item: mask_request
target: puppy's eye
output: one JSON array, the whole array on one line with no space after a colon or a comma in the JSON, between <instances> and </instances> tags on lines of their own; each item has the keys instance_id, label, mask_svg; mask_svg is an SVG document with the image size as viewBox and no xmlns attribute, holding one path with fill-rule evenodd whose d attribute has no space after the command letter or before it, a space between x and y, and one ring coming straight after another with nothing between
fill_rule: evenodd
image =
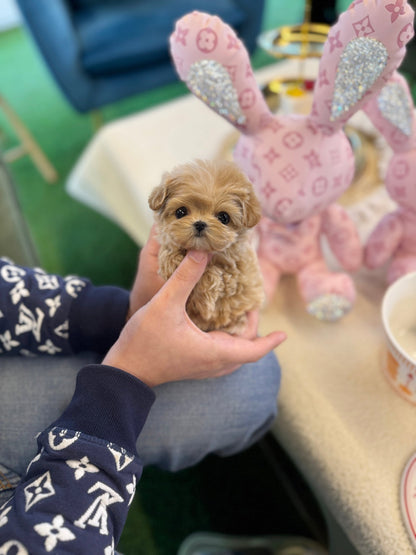
<instances>
[{"instance_id":1,"label":"puppy's eye","mask_svg":"<svg viewBox=\"0 0 416 555\"><path fill-rule=\"evenodd\" d=\"M183 206L183 207L178 208L175 212L175 215L177 219L178 219L182 218L188 214L188 212L187 208Z\"/></svg>"},{"instance_id":2,"label":"puppy's eye","mask_svg":"<svg viewBox=\"0 0 416 555\"><path fill-rule=\"evenodd\" d=\"M230 217L228 213L223 211L217 214L217 217L220 222L225 225L228 225L230 221Z\"/></svg>"}]
</instances>

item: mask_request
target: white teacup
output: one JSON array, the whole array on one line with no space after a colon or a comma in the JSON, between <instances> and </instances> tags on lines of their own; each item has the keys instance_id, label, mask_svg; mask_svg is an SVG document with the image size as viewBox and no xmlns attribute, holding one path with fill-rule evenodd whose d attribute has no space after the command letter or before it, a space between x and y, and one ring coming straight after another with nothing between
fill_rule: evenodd
<instances>
[{"instance_id":1,"label":"white teacup","mask_svg":"<svg viewBox=\"0 0 416 555\"><path fill-rule=\"evenodd\" d=\"M416 404L416 272L412 272L398 279L387 289L382 302L382 321L387 340L387 347L384 362L384 371L389 382L400 395L409 401Z\"/></svg>"}]
</instances>

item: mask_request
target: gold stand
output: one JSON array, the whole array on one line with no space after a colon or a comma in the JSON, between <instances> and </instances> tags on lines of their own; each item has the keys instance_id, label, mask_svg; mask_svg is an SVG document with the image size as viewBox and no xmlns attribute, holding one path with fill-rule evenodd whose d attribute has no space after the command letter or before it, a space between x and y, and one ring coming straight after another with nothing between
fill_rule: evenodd
<instances>
[{"instance_id":1,"label":"gold stand","mask_svg":"<svg viewBox=\"0 0 416 555\"><path fill-rule=\"evenodd\" d=\"M307 95L308 90L314 85L304 78L303 61L308 58L317 58L321 57L324 44L327 38L330 29L329 25L322 23L314 23L310 22L312 0L305 0L304 20L301 24L290 26L284 26L262 33L258 39L258 45L273 57L280 59L299 59L298 75L282 79L273 79L263 88L263 93L269 106L272 111L279 109L281 96L285 94L289 96L300 98Z\"/></svg>"},{"instance_id":2,"label":"gold stand","mask_svg":"<svg viewBox=\"0 0 416 555\"><path fill-rule=\"evenodd\" d=\"M27 128L22 121L3 96L0 93L0 107L3 111L16 134L20 140L21 144L3 153L3 157L6 162L10 163L28 154L37 168L46 181L53 184L57 179L58 175L55 169L49 161Z\"/></svg>"},{"instance_id":3,"label":"gold stand","mask_svg":"<svg viewBox=\"0 0 416 555\"><path fill-rule=\"evenodd\" d=\"M327 38L331 26L323 23L314 23L310 21L311 14L312 0L305 0L304 20L301 24L290 26L283 26L263 33L259 36L258 45L275 58L295 58L302 59L314 57L321 57L324 44Z\"/></svg>"}]
</instances>

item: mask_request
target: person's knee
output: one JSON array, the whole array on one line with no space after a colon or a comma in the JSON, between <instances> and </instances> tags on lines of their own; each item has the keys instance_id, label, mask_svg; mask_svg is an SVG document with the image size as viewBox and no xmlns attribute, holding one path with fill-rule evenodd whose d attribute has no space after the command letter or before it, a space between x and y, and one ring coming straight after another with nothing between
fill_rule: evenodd
<instances>
[{"instance_id":1,"label":"person's knee","mask_svg":"<svg viewBox=\"0 0 416 555\"><path fill-rule=\"evenodd\" d=\"M277 415L278 407L278 395L280 387L281 375L280 366L274 354L270 353L258 362L242 367L240 371L247 372L247 383L239 392L240 411L233 415L235 428L234 441L230 439L229 443L216 451L217 454L224 456L233 454L247 448L260 439L269 429Z\"/></svg>"},{"instance_id":2,"label":"person's knee","mask_svg":"<svg viewBox=\"0 0 416 555\"><path fill-rule=\"evenodd\" d=\"M234 454L250 446L267 432L277 414L277 398L280 385L280 368L274 354L270 353L256 363L244 365L231 375L211 380L187 382L166 385L156 390L156 401L138 443L138 452L145 464L155 464L169 470L176 470L196 464L207 455L213 453L223 456Z\"/></svg>"}]
</instances>

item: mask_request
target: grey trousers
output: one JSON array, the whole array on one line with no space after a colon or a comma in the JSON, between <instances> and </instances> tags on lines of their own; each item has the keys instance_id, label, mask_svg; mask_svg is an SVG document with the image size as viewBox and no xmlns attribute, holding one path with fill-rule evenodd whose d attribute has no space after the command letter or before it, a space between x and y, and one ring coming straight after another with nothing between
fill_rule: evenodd
<instances>
[{"instance_id":1,"label":"grey trousers","mask_svg":"<svg viewBox=\"0 0 416 555\"><path fill-rule=\"evenodd\" d=\"M251 445L266 432L277 413L277 397L280 384L280 367L273 352L256 363L245 365L232 374L224 377L200 381L184 381L165 384L155 388L156 399L137 443L137 449L144 465L156 465L164 469L177 470L193 465L209 454L214 453L224 456L236 453ZM88 353L72 357L47 357L27 358L0 356L0 463L20 475L24 473L28 464L36 452L36 435L56 419L66 406L73 394L77 372L83 365L97 361L95 355Z\"/></svg>"}]
</instances>

